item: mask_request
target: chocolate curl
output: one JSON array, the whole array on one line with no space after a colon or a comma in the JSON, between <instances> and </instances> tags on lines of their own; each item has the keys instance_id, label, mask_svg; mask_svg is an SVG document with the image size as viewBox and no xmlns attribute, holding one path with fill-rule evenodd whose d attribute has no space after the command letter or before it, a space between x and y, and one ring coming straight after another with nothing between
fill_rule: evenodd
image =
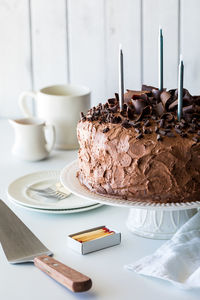
<instances>
[{"instance_id":1,"label":"chocolate curl","mask_svg":"<svg viewBox=\"0 0 200 300\"><path fill-rule=\"evenodd\" d=\"M190 106L183 107L183 114L186 113L186 114L191 113L195 112L194 111L194 106L192 105L188 105Z\"/></svg>"},{"instance_id":2,"label":"chocolate curl","mask_svg":"<svg viewBox=\"0 0 200 300\"><path fill-rule=\"evenodd\" d=\"M135 96L139 97L143 94L147 94L150 92L148 91L142 91L128 90L127 88L127 91L124 95L124 101L127 103L128 102Z\"/></svg>"},{"instance_id":3,"label":"chocolate curl","mask_svg":"<svg viewBox=\"0 0 200 300\"><path fill-rule=\"evenodd\" d=\"M175 91L176 93L177 89L170 89L168 92L170 93L172 98L175 97ZM176 95L176 97L177 97L177 96Z\"/></svg>"},{"instance_id":4,"label":"chocolate curl","mask_svg":"<svg viewBox=\"0 0 200 300\"><path fill-rule=\"evenodd\" d=\"M189 90L185 90L185 93L183 97L183 101L188 103L189 104L193 103L194 101L193 97L191 95L188 91Z\"/></svg>"},{"instance_id":5,"label":"chocolate curl","mask_svg":"<svg viewBox=\"0 0 200 300\"><path fill-rule=\"evenodd\" d=\"M115 98L119 106L119 94L117 93L115 93Z\"/></svg>"},{"instance_id":6,"label":"chocolate curl","mask_svg":"<svg viewBox=\"0 0 200 300\"><path fill-rule=\"evenodd\" d=\"M158 100L160 99L160 95L161 91L157 89L153 88L152 90L152 94L155 99Z\"/></svg>"},{"instance_id":7,"label":"chocolate curl","mask_svg":"<svg viewBox=\"0 0 200 300\"><path fill-rule=\"evenodd\" d=\"M113 106L116 105L116 99L115 98L112 98L108 99L108 102L109 106Z\"/></svg>"},{"instance_id":8,"label":"chocolate curl","mask_svg":"<svg viewBox=\"0 0 200 300\"><path fill-rule=\"evenodd\" d=\"M127 112L128 108L127 103L124 103L121 111L120 114L125 117L127 116Z\"/></svg>"},{"instance_id":9,"label":"chocolate curl","mask_svg":"<svg viewBox=\"0 0 200 300\"><path fill-rule=\"evenodd\" d=\"M127 103L131 100L133 95L132 91L130 91L128 90L124 95L124 102Z\"/></svg>"},{"instance_id":10,"label":"chocolate curl","mask_svg":"<svg viewBox=\"0 0 200 300\"><path fill-rule=\"evenodd\" d=\"M168 108L170 110L171 110L175 109L178 105L178 100L176 100L170 104Z\"/></svg>"},{"instance_id":11,"label":"chocolate curl","mask_svg":"<svg viewBox=\"0 0 200 300\"><path fill-rule=\"evenodd\" d=\"M162 103L165 109L166 111L170 103L171 98L171 94L169 92L165 91L163 91L162 93L161 91L160 98Z\"/></svg>"},{"instance_id":12,"label":"chocolate curl","mask_svg":"<svg viewBox=\"0 0 200 300\"><path fill-rule=\"evenodd\" d=\"M195 112L195 105L193 104L185 107L183 107L183 114L187 114L190 113L191 114Z\"/></svg>"},{"instance_id":13,"label":"chocolate curl","mask_svg":"<svg viewBox=\"0 0 200 300\"><path fill-rule=\"evenodd\" d=\"M189 92L187 89L183 89L183 100L189 104L191 104L193 101L193 97ZM174 95L176 98L177 100L178 96L178 89L176 89L174 93Z\"/></svg>"},{"instance_id":14,"label":"chocolate curl","mask_svg":"<svg viewBox=\"0 0 200 300\"><path fill-rule=\"evenodd\" d=\"M154 104L158 103L157 102L154 97L148 97L148 99L149 103Z\"/></svg>"},{"instance_id":15,"label":"chocolate curl","mask_svg":"<svg viewBox=\"0 0 200 300\"><path fill-rule=\"evenodd\" d=\"M144 116L149 115L153 114L152 113L152 107L149 105L145 107L144 108L139 116L135 121L137 122L142 120Z\"/></svg>"},{"instance_id":16,"label":"chocolate curl","mask_svg":"<svg viewBox=\"0 0 200 300\"><path fill-rule=\"evenodd\" d=\"M133 100L132 99L130 100L126 103L130 109L135 111L134 104L133 105Z\"/></svg>"},{"instance_id":17,"label":"chocolate curl","mask_svg":"<svg viewBox=\"0 0 200 300\"><path fill-rule=\"evenodd\" d=\"M118 111L118 109L119 105L117 104L119 104L116 99L117 98L110 98L109 100L108 98L108 102L109 108L106 110L109 112L113 112L114 113Z\"/></svg>"},{"instance_id":18,"label":"chocolate curl","mask_svg":"<svg viewBox=\"0 0 200 300\"><path fill-rule=\"evenodd\" d=\"M187 122L191 122L193 120L191 119L197 118L195 119L200 119L200 107L194 104L190 105L183 107L183 113L184 117Z\"/></svg>"},{"instance_id":19,"label":"chocolate curl","mask_svg":"<svg viewBox=\"0 0 200 300\"><path fill-rule=\"evenodd\" d=\"M134 110L132 110L132 109L128 107L128 109L127 114L129 119L132 120L134 119Z\"/></svg>"},{"instance_id":20,"label":"chocolate curl","mask_svg":"<svg viewBox=\"0 0 200 300\"><path fill-rule=\"evenodd\" d=\"M143 110L147 105L148 104L146 100L142 99L133 99L133 103L136 113L137 114L141 114Z\"/></svg>"},{"instance_id":21,"label":"chocolate curl","mask_svg":"<svg viewBox=\"0 0 200 300\"><path fill-rule=\"evenodd\" d=\"M141 99L147 102L148 102L148 98L147 94L143 93L139 96L135 95L131 98L134 100L135 99Z\"/></svg>"},{"instance_id":22,"label":"chocolate curl","mask_svg":"<svg viewBox=\"0 0 200 300\"><path fill-rule=\"evenodd\" d=\"M164 111L164 108L162 102L160 102L156 104L155 103L154 108L158 116L159 114L159 116L163 115Z\"/></svg>"},{"instance_id":23,"label":"chocolate curl","mask_svg":"<svg viewBox=\"0 0 200 300\"><path fill-rule=\"evenodd\" d=\"M143 83L142 87L142 91L145 91L152 92L153 88L155 90L158 90L158 88L152 86L144 85Z\"/></svg>"},{"instance_id":24,"label":"chocolate curl","mask_svg":"<svg viewBox=\"0 0 200 300\"><path fill-rule=\"evenodd\" d=\"M178 105L178 100L176 100L170 104L168 108L170 110L174 110ZM188 106L189 105L188 101L183 98L183 106Z\"/></svg>"}]
</instances>

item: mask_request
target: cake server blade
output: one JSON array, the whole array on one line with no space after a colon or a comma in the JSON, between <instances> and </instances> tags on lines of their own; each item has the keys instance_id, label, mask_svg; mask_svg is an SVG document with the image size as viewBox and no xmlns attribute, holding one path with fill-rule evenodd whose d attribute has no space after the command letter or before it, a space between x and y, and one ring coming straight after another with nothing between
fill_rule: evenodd
<instances>
[{"instance_id":1,"label":"cake server blade","mask_svg":"<svg viewBox=\"0 0 200 300\"><path fill-rule=\"evenodd\" d=\"M91 279L84 275L72 269L49 256L53 253L45 247L40 241L12 211L1 199L0 201L0 241L8 261L11 263L22 263L32 261L34 262L34 265L46 273L57 281L65 286L71 290L75 292L80 292L87 291L91 287L92 283Z\"/></svg>"},{"instance_id":2,"label":"cake server blade","mask_svg":"<svg viewBox=\"0 0 200 300\"><path fill-rule=\"evenodd\" d=\"M18 263L32 261L36 257L42 255L50 255L52 254L39 240L25 225L8 207L3 201L0 201L0 241L2 245L3 249L8 261L11 263Z\"/></svg>"}]
</instances>

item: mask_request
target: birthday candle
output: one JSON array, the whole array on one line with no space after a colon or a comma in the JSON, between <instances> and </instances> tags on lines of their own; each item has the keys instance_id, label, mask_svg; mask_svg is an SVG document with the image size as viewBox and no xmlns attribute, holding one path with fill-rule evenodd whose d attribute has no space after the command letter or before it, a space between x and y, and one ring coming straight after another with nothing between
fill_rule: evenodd
<instances>
[{"instance_id":1,"label":"birthday candle","mask_svg":"<svg viewBox=\"0 0 200 300\"><path fill-rule=\"evenodd\" d=\"M120 43L119 50L119 102L120 108L122 111L124 100L124 75L123 58L123 54L122 50L121 45Z\"/></svg>"},{"instance_id":2,"label":"birthday candle","mask_svg":"<svg viewBox=\"0 0 200 300\"><path fill-rule=\"evenodd\" d=\"M184 67L182 55L180 55L179 71L178 80L178 110L177 115L179 122L181 119L182 114L183 98L183 85L184 71Z\"/></svg>"},{"instance_id":3,"label":"birthday candle","mask_svg":"<svg viewBox=\"0 0 200 300\"><path fill-rule=\"evenodd\" d=\"M159 82L159 90L163 91L163 39L162 28L159 27L159 31L158 44L159 51L158 52L158 66Z\"/></svg>"}]
</instances>

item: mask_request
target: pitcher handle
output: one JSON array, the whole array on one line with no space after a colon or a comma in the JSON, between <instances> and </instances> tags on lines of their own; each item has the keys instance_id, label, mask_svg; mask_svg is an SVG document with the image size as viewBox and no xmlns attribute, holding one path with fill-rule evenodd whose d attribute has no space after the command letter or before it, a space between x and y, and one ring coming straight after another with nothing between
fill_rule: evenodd
<instances>
[{"instance_id":1,"label":"pitcher handle","mask_svg":"<svg viewBox=\"0 0 200 300\"><path fill-rule=\"evenodd\" d=\"M53 125L49 124L45 124L44 128L45 132L46 130L50 130L52 134L50 135L52 135L52 139L50 143L47 142L46 146L46 150L48 151L49 154L51 152L54 146L55 142L56 135L55 131L55 127Z\"/></svg>"},{"instance_id":2,"label":"pitcher handle","mask_svg":"<svg viewBox=\"0 0 200 300\"><path fill-rule=\"evenodd\" d=\"M33 115L31 111L29 109L27 105L27 97L30 97L34 99L35 101L36 99L36 92L28 91L24 91L26 92L22 92L19 97L19 106L21 110L25 117L33 117Z\"/></svg>"}]
</instances>

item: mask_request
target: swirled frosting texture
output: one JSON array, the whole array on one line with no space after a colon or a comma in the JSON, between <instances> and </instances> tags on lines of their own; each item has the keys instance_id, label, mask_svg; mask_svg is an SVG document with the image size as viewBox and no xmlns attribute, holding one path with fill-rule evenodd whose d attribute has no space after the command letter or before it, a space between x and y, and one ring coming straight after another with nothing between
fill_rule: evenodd
<instances>
[{"instance_id":1,"label":"swirled frosting texture","mask_svg":"<svg viewBox=\"0 0 200 300\"><path fill-rule=\"evenodd\" d=\"M78 124L77 130L80 147L78 156L79 164L79 171L77 175L81 183L86 186L89 190L102 194L107 194L122 197L128 200L133 200L164 203L169 202L183 202L200 200L200 143L196 143L192 138L192 133L190 138L182 138L173 128L172 130L174 137L165 136L162 142L158 141L155 131L156 121L151 120L150 128L153 133L145 135L142 139L138 139L138 134L133 127L129 128L122 127L121 124L105 123L100 123L96 121L81 120Z\"/></svg>"}]
</instances>

